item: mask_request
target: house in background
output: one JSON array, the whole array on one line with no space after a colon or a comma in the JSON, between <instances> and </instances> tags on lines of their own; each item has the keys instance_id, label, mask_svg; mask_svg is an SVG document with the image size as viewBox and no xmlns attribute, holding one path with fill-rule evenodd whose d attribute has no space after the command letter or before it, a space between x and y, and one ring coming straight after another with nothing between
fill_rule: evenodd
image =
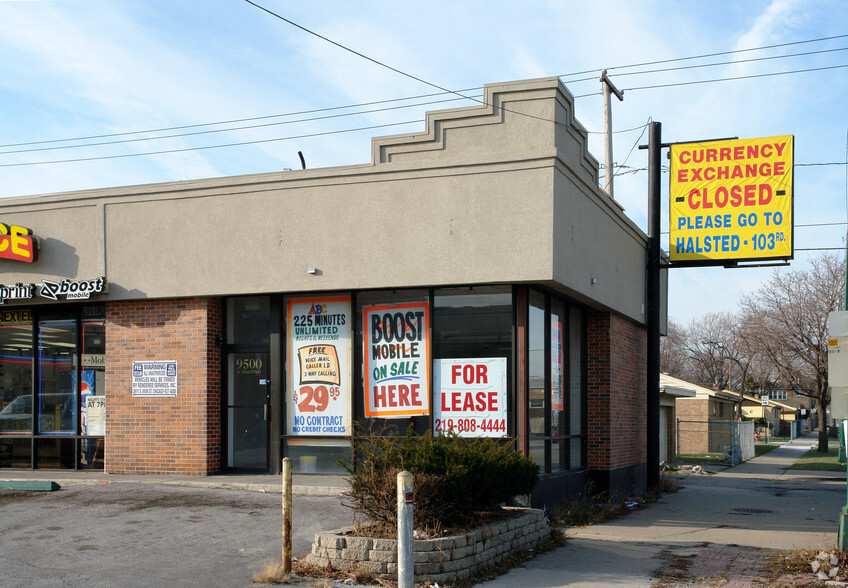
<instances>
[{"instance_id":1,"label":"house in background","mask_svg":"<svg viewBox=\"0 0 848 588\"><path fill-rule=\"evenodd\" d=\"M660 382L660 453L659 457L661 462L667 462L677 454L677 423L676 402L677 398L687 398L694 397L696 393L689 383L672 377L661 373Z\"/></svg>"},{"instance_id":2,"label":"house in background","mask_svg":"<svg viewBox=\"0 0 848 588\"><path fill-rule=\"evenodd\" d=\"M713 390L669 376L661 375L661 387L666 383L670 386L695 391L693 396L675 398L675 405L679 453L713 453L722 452L730 444L732 424L735 418L734 410L737 398L725 391Z\"/></svg>"},{"instance_id":3,"label":"house in background","mask_svg":"<svg viewBox=\"0 0 848 588\"><path fill-rule=\"evenodd\" d=\"M753 420L763 419L771 425L771 435L780 435L783 430L788 429L790 423L796 420L797 414L795 407L785 403L770 399L767 395L757 396L749 394L744 394L742 400L742 411L743 417ZM728 394L732 395L738 404L740 392L724 390Z\"/></svg>"}]
</instances>

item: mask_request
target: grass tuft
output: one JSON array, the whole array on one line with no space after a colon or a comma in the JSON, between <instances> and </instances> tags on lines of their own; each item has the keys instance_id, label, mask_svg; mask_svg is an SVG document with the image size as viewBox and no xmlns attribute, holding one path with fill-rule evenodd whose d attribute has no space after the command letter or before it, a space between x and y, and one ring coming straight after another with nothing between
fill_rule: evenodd
<instances>
[{"instance_id":1,"label":"grass tuft","mask_svg":"<svg viewBox=\"0 0 848 588\"><path fill-rule=\"evenodd\" d=\"M291 574L283 572L283 566L282 562L270 561L265 563L262 570L253 576L253 583L268 584L287 584L291 579Z\"/></svg>"}]
</instances>

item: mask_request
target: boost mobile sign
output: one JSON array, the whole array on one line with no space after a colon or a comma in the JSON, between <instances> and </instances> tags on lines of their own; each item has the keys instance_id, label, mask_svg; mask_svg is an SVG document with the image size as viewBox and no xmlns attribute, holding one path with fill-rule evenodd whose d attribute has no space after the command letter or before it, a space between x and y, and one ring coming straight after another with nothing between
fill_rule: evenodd
<instances>
[{"instance_id":1,"label":"boost mobile sign","mask_svg":"<svg viewBox=\"0 0 848 588\"><path fill-rule=\"evenodd\" d=\"M793 255L793 179L794 136L788 135L764 138L675 144L671 146L670 211L670 261L705 262L775 259L791 259Z\"/></svg>"},{"instance_id":2,"label":"boost mobile sign","mask_svg":"<svg viewBox=\"0 0 848 588\"><path fill-rule=\"evenodd\" d=\"M106 284L105 277L101 276L95 279L87 280L70 280L64 279L59 282L47 280L42 280L42 284L38 288L33 284L0 285L0 304L4 304L9 300L22 300L33 299L36 294L40 297L55 301L64 300L87 300L93 294L104 293Z\"/></svg>"}]
</instances>

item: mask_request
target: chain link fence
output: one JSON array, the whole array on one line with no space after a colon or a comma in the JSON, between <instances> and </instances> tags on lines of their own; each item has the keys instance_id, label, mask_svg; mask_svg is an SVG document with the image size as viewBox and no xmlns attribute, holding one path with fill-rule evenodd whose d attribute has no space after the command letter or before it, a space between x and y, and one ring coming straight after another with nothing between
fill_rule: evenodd
<instances>
[{"instance_id":1,"label":"chain link fence","mask_svg":"<svg viewBox=\"0 0 848 588\"><path fill-rule=\"evenodd\" d=\"M713 458L717 463L734 466L755 457L755 434L753 421L741 421L717 420L699 421L677 420L677 451L676 460L680 462L682 457L694 455Z\"/></svg>"}]
</instances>

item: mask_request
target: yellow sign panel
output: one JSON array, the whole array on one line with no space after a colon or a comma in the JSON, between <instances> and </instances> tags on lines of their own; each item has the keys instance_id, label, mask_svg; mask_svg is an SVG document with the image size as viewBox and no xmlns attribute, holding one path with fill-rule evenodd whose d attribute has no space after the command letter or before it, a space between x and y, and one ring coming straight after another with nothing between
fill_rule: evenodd
<instances>
[{"instance_id":1,"label":"yellow sign panel","mask_svg":"<svg viewBox=\"0 0 848 588\"><path fill-rule=\"evenodd\" d=\"M793 176L794 136L788 135L766 138L676 144L671 146L670 217L670 261L730 261L781 258L791 258L793 254Z\"/></svg>"}]
</instances>

